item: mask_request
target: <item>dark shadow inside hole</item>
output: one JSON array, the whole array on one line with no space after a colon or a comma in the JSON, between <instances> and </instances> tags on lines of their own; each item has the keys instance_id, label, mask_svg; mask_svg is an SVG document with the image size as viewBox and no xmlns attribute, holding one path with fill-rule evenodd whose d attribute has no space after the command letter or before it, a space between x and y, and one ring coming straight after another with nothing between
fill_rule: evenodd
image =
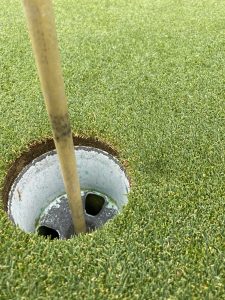
<instances>
[{"instance_id":1,"label":"dark shadow inside hole","mask_svg":"<svg viewBox=\"0 0 225 300\"><path fill-rule=\"evenodd\" d=\"M100 212L103 207L104 203L105 203L105 199L101 196L94 194L90 193L86 196L85 203L85 209L87 214L95 216L96 215Z\"/></svg>"},{"instance_id":2,"label":"dark shadow inside hole","mask_svg":"<svg viewBox=\"0 0 225 300\"><path fill-rule=\"evenodd\" d=\"M59 239L59 235L57 231L53 229L46 226L40 226L37 231L39 235L44 236L46 238L50 238L51 240L55 239Z\"/></svg>"}]
</instances>

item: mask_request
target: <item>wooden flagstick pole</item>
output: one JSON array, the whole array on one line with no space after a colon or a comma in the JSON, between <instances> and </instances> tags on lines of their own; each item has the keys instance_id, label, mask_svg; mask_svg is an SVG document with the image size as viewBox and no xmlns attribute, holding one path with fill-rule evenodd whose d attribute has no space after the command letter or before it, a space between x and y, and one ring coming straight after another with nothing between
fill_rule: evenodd
<instances>
[{"instance_id":1,"label":"wooden flagstick pole","mask_svg":"<svg viewBox=\"0 0 225 300\"><path fill-rule=\"evenodd\" d=\"M23 0L29 31L33 49L42 89L51 125L52 125L54 140L60 164L62 174L72 216L75 232L78 234L86 231L86 227L80 190L79 180L76 167L76 161L74 153L74 147L72 138L72 134L69 122L67 101L65 94L64 84L60 62L53 9L51 0Z\"/></svg>"}]
</instances>

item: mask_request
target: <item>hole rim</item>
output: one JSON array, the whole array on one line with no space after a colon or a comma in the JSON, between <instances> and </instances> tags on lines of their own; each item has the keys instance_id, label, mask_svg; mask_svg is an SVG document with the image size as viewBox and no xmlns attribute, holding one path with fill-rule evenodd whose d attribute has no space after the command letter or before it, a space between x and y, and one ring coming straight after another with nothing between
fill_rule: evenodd
<instances>
[{"instance_id":1,"label":"hole rim","mask_svg":"<svg viewBox=\"0 0 225 300\"><path fill-rule=\"evenodd\" d=\"M3 181L2 186L0 186L0 193L2 200L3 205L3 209L8 216L8 210L9 194L14 182L19 175L22 171L28 165L34 160L49 151L55 150L55 146L53 138L46 137L40 140L32 140L29 144L25 146L25 150L20 152L18 157L14 159L14 161L8 165L5 178ZM89 137L85 136L77 135L73 133L73 140L74 146L94 147L98 149L106 152L119 161L121 168L126 175L129 182L130 191L132 187L131 173L131 169L127 160L122 160L117 149L112 145L103 140L102 140L97 137Z\"/></svg>"}]
</instances>

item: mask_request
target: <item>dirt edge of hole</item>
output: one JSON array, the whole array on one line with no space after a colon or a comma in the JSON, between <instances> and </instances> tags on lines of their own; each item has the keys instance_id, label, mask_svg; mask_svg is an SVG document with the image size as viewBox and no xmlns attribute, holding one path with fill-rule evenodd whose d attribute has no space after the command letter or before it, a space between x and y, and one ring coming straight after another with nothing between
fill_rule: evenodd
<instances>
[{"instance_id":1,"label":"dirt edge of hole","mask_svg":"<svg viewBox=\"0 0 225 300\"><path fill-rule=\"evenodd\" d=\"M52 138L47 138L39 141L34 141L28 146L28 150L24 151L8 168L8 171L5 178L1 191L1 196L3 200L3 207L5 211L7 211L8 197L11 187L16 178L25 166L27 165L36 158L41 155L56 148L55 147L54 142ZM98 148L105 151L114 156L118 158L119 154L117 150L116 150L110 145L94 137L86 137L73 135L73 141L75 146L89 146Z\"/></svg>"}]
</instances>

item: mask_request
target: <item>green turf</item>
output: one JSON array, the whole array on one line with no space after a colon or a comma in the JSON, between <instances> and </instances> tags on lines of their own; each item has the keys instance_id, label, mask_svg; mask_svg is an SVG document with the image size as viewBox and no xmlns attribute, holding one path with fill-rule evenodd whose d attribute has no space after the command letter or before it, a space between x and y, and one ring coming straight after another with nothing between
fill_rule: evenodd
<instances>
[{"instance_id":1,"label":"green turf","mask_svg":"<svg viewBox=\"0 0 225 300\"><path fill-rule=\"evenodd\" d=\"M112 144L119 150L121 161L127 160L132 181L132 191L129 197L129 203L121 215L97 232L66 241L48 241L32 234L27 235L12 225L4 212L0 209L0 299L211 299L225 299L225 240L224 236L225 196L225 119L224 115L225 53L224 20L225 2L221 0L89 0L54 0L59 42L72 125L75 133L99 138ZM39 86L21 3L17 0L1 0L0 21L0 180L1 187L9 165L32 142L52 135Z\"/></svg>"}]
</instances>

